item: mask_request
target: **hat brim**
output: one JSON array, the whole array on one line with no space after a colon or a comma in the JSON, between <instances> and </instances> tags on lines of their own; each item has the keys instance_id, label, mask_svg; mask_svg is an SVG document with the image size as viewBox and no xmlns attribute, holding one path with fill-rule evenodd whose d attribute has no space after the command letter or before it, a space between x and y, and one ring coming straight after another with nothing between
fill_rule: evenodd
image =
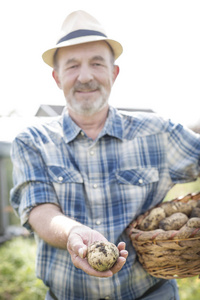
<instances>
[{"instance_id":1,"label":"hat brim","mask_svg":"<svg viewBox=\"0 0 200 300\"><path fill-rule=\"evenodd\" d=\"M110 45L114 52L115 61L122 53L123 52L123 48L122 45L118 42L114 40L103 37L92 35L94 36L80 37L76 38L62 42L51 48L43 53L42 57L44 62L50 66L50 67L54 67L53 57L57 49L85 43L100 41L105 41Z\"/></svg>"}]
</instances>

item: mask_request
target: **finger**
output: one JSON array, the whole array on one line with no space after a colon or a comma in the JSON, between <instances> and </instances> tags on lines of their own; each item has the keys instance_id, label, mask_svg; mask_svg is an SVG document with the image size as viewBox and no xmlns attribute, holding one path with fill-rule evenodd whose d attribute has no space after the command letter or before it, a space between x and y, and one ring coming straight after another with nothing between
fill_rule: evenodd
<instances>
[{"instance_id":1,"label":"finger","mask_svg":"<svg viewBox=\"0 0 200 300\"><path fill-rule=\"evenodd\" d=\"M128 256L128 251L126 250L121 250L120 252L120 256L125 258L125 260Z\"/></svg>"},{"instance_id":2,"label":"finger","mask_svg":"<svg viewBox=\"0 0 200 300\"><path fill-rule=\"evenodd\" d=\"M117 247L118 247L119 251L124 250L125 250L126 244L125 242L120 242Z\"/></svg>"},{"instance_id":3,"label":"finger","mask_svg":"<svg viewBox=\"0 0 200 300\"><path fill-rule=\"evenodd\" d=\"M112 272L114 274L120 271L126 262L126 258L121 256L120 256L114 266L110 269Z\"/></svg>"}]
</instances>

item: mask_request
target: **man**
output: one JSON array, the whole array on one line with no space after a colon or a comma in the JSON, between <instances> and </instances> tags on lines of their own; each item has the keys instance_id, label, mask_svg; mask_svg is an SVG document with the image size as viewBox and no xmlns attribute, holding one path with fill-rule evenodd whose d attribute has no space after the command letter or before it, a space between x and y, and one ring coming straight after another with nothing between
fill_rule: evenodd
<instances>
[{"instance_id":1,"label":"man","mask_svg":"<svg viewBox=\"0 0 200 300\"><path fill-rule=\"evenodd\" d=\"M163 280L153 277L146 272L138 261L135 251L126 233L126 228L134 218L162 201L166 193L175 183L193 180L199 176L200 148L200 137L180 126L164 120L153 114L136 114L132 116L124 115L108 105L108 100L113 84L119 73L119 67L113 63L122 52L122 46L116 41L108 39L100 24L90 15L82 11L78 11L69 15L63 23L62 32L57 45L43 53L43 60L53 68L53 76L59 88L63 90L67 106L61 117L47 124L29 128L17 136L12 147L12 156L14 167L14 187L11 192L11 203L21 217L21 223L35 232L38 237L37 274L50 289L45 299L126 299L166 300L179 298L175 280ZM89 265L86 258L88 245L97 240L107 240L118 245L120 256L117 262L111 270L103 272L94 271Z\"/></svg>"}]
</instances>

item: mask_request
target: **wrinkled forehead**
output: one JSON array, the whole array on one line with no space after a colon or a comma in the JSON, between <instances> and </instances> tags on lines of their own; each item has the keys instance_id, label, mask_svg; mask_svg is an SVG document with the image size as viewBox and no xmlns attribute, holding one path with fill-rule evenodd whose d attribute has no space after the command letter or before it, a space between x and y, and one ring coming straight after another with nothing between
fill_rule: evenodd
<instances>
[{"instance_id":1,"label":"wrinkled forehead","mask_svg":"<svg viewBox=\"0 0 200 300\"><path fill-rule=\"evenodd\" d=\"M96 56L101 56L106 60L111 60L111 63L114 64L114 54L112 49L110 45L105 41L99 41L95 42L90 42L71 46L59 48L56 51L54 55L54 67L58 66L59 61L65 59L69 59L76 58L74 59L83 58L89 59Z\"/></svg>"}]
</instances>

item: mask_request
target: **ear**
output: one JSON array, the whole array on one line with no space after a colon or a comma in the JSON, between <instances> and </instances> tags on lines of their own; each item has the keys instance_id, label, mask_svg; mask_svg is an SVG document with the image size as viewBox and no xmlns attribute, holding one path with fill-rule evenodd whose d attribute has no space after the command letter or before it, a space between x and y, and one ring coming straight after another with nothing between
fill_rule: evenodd
<instances>
[{"instance_id":1,"label":"ear","mask_svg":"<svg viewBox=\"0 0 200 300\"><path fill-rule=\"evenodd\" d=\"M118 75L120 70L118 65L114 65L113 70L113 83L114 83Z\"/></svg>"},{"instance_id":2,"label":"ear","mask_svg":"<svg viewBox=\"0 0 200 300\"><path fill-rule=\"evenodd\" d=\"M57 85L60 89L62 89L59 77L58 72L54 69L53 68L52 75Z\"/></svg>"}]
</instances>

